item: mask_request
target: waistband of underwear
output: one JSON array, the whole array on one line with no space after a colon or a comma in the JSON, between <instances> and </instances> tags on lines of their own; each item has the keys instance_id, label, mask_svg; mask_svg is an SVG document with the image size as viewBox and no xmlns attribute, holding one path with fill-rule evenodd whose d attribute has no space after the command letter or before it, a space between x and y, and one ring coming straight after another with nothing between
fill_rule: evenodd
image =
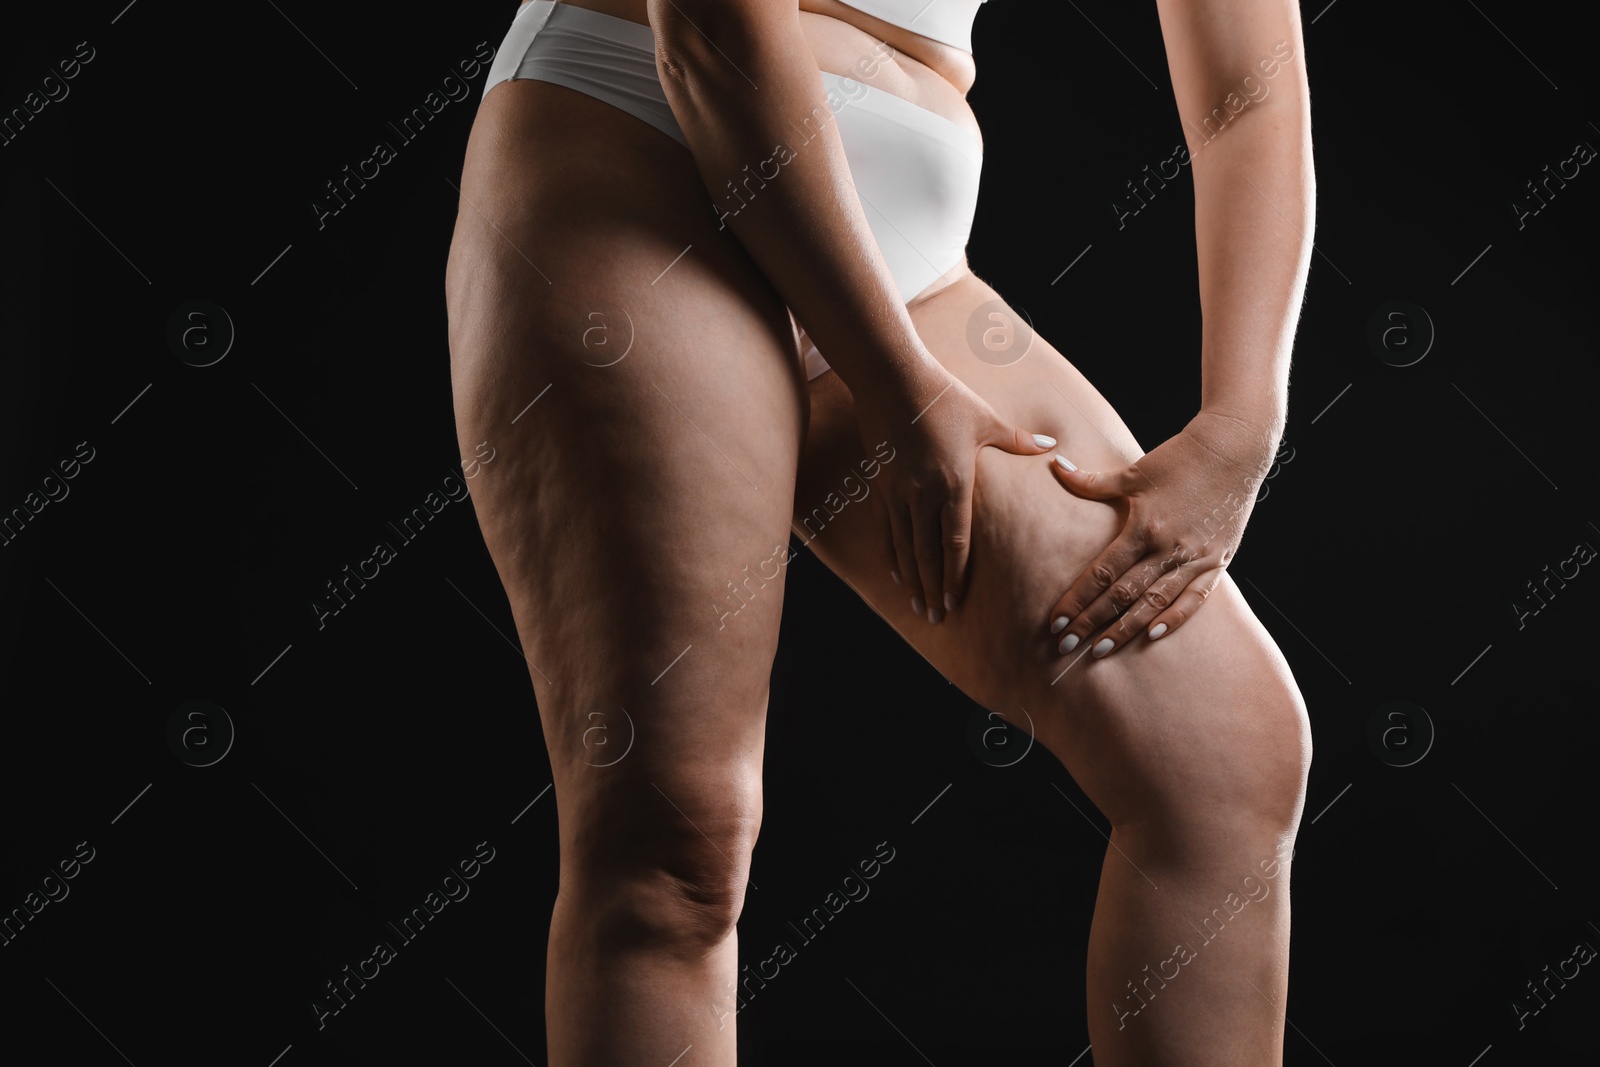
<instances>
[{"instance_id":1,"label":"waistband of underwear","mask_svg":"<svg viewBox=\"0 0 1600 1067\"><path fill-rule=\"evenodd\" d=\"M656 70L654 34L650 26L554 0L530 0L519 9L491 66L480 100L498 83L515 77L537 35L548 26L537 60L548 79L581 91L624 89L636 99L668 104ZM982 142L964 127L913 102L843 75L819 71L827 103L836 114L848 106L934 138L975 162L982 161ZM674 127L666 131L688 147L669 109L655 125Z\"/></svg>"}]
</instances>

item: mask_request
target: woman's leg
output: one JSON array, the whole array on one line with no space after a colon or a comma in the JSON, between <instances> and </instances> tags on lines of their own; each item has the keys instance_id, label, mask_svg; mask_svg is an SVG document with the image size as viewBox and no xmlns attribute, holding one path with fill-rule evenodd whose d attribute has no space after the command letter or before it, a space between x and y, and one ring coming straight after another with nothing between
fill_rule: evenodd
<instances>
[{"instance_id":1,"label":"woman's leg","mask_svg":"<svg viewBox=\"0 0 1600 1067\"><path fill-rule=\"evenodd\" d=\"M497 85L483 102L470 138L447 277L453 392L461 454L486 457L469 483L478 520L510 602L527 659L552 767L559 820L560 881L550 932L545 1006L550 1062L557 1066L628 1064L732 1065L736 929L761 812L761 767L769 679L782 605L793 478L804 428L806 397L786 308L727 231L720 234L687 150L629 115L571 90L534 80Z\"/></svg>"},{"instance_id":2,"label":"woman's leg","mask_svg":"<svg viewBox=\"0 0 1600 1067\"><path fill-rule=\"evenodd\" d=\"M1302 809L1311 742L1303 703L1283 657L1227 577L1195 618L1159 641L1138 638L1102 661L1087 656L1089 642L1063 658L1047 626L1059 593L1119 531L1123 515L1107 503L1074 498L1053 479L1046 457L1019 457L985 448L977 465L969 593L939 627L919 618L889 576L877 514L870 505L818 512L846 474L865 484L849 392L834 373L811 382L811 420L797 487L795 529L825 563L848 582L943 674L981 704L1034 734L1066 767L1113 826L1091 932L1087 977L1090 1036L1097 1065L1260 1065L1280 1063L1288 969L1290 850ZM968 320L991 309L1023 323L986 284L971 275L911 309L920 337L943 364L1008 419L1059 439L1057 451L1088 470L1119 467L1143 454L1126 426L1100 394L1041 337L1021 359L1003 367L968 348Z\"/></svg>"}]
</instances>

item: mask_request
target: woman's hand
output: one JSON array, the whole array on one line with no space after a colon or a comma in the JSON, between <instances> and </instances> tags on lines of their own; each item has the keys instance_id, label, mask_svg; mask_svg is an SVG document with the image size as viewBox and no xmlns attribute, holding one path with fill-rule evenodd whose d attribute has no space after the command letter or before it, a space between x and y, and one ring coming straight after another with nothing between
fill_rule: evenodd
<instances>
[{"instance_id":1,"label":"woman's hand","mask_svg":"<svg viewBox=\"0 0 1600 1067\"><path fill-rule=\"evenodd\" d=\"M936 625L961 602L969 554L974 476L978 449L988 445L1016 455L1039 455L1056 446L1052 437L1027 433L1003 421L989 404L930 358L914 380L856 395L856 413L862 442L870 455L886 441L893 450L883 467L884 555L892 577L908 595L912 610Z\"/></svg>"},{"instance_id":2,"label":"woman's hand","mask_svg":"<svg viewBox=\"0 0 1600 1067\"><path fill-rule=\"evenodd\" d=\"M1059 455L1051 466L1061 484L1080 498L1126 502L1127 518L1120 535L1083 570L1052 611L1051 633L1060 635L1058 650L1064 655L1092 636L1100 635L1090 650L1097 659L1120 647L1145 627L1152 641L1172 631L1193 616L1221 579L1225 567L1234 557L1258 490L1276 451L1280 429L1231 415L1201 411L1181 432L1127 467L1103 473L1071 469Z\"/></svg>"}]
</instances>

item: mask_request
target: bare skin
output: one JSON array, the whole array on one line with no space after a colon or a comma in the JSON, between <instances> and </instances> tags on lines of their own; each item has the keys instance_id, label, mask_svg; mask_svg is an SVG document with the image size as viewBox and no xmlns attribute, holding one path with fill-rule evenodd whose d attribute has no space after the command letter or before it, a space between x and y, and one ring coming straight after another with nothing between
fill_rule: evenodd
<instances>
[{"instance_id":1,"label":"bare skin","mask_svg":"<svg viewBox=\"0 0 1600 1067\"><path fill-rule=\"evenodd\" d=\"M516 80L494 88L478 110L461 180L463 198L446 279L457 429L464 455L486 440L498 455L471 484L476 512L517 621L551 758L560 823L561 883L551 926L545 1011L551 1064L734 1064L736 927L759 821L765 714L790 528L812 538L815 511L866 456L857 412L873 372L838 343L823 349L838 369L807 384L799 368L791 306L820 339L849 333L817 309L827 294L778 283L749 234L717 229L698 161L679 144L622 111L558 85ZM1047 627L1063 591L1122 531L1130 506L1063 492L1045 456L976 451L969 565L960 606L936 625L909 612L876 507L846 507L809 545L941 672L977 701L1029 730L1063 763L1113 825L1086 961L1091 1034L1097 1064L1279 1064L1289 938L1289 845L1299 822L1310 749L1304 706L1283 659L1230 580L1220 574L1205 607L1162 641L1135 641L1109 658L1061 654ZM928 381L952 377L1008 424L1051 435L1082 470L1117 470L1144 455L1120 418L1065 357L1041 338L1018 363L997 368L967 349L966 320L978 303L1000 297L961 264L904 309ZM798 19L820 69L846 75L879 37L899 52L877 86L962 122L971 57L830 3L806 1ZM582 4L646 24L646 4ZM733 582L748 601L733 618L716 611ZM880 497L903 451L870 484ZM1238 490L1253 496L1248 463L1240 463Z\"/></svg>"},{"instance_id":2,"label":"bare skin","mask_svg":"<svg viewBox=\"0 0 1600 1067\"><path fill-rule=\"evenodd\" d=\"M962 608L934 627L902 608L902 592L878 565L872 512L852 503L810 540L808 545L936 668L976 701L1027 731L1057 757L1113 826L1091 930L1087 977L1090 1032L1096 1064L1275 1064L1281 1062L1289 931L1289 851L1301 812L1311 741L1303 702L1283 657L1230 579L1224 576L1202 611L1167 639L1136 642L1117 656L1096 660L1086 646L1064 659L1044 631L1064 575L1077 574L1114 538L1123 520L1117 507L1060 493L1047 462L988 449L979 454L970 589ZM1019 363L1000 368L977 359L966 345L965 324L973 308L1000 295L972 275L913 310L913 320L943 364L1004 415L1041 428L1086 465L1113 469L1143 454L1128 429L1103 397L1042 337ZM864 458L852 420L850 396L836 375L811 382L811 419L798 488L795 532L805 539L819 528L813 511ZM1214 942L1196 927L1250 876L1262 887ZM1181 942L1196 958L1161 968ZM1259 865L1281 860L1270 880Z\"/></svg>"}]
</instances>

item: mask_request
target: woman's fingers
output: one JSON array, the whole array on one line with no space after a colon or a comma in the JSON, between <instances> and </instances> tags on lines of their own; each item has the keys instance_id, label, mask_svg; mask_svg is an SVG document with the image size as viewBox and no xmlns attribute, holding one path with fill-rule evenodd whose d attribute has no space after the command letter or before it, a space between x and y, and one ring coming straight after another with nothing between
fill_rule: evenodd
<instances>
[{"instance_id":1,"label":"woman's fingers","mask_svg":"<svg viewBox=\"0 0 1600 1067\"><path fill-rule=\"evenodd\" d=\"M1173 607L1196 576L1181 568L1167 571L1164 576L1156 577L1140 595L1134 605L1122 613L1095 641L1090 650L1092 656L1102 658L1135 638L1164 611ZM1203 600L1205 594L1199 592L1198 597Z\"/></svg>"},{"instance_id":2,"label":"woman's fingers","mask_svg":"<svg viewBox=\"0 0 1600 1067\"><path fill-rule=\"evenodd\" d=\"M943 583L944 594L941 603L946 610L953 611L961 600L970 548L972 515L972 490L969 483L961 483L952 488L950 495L942 509Z\"/></svg>"},{"instance_id":3,"label":"woman's fingers","mask_svg":"<svg viewBox=\"0 0 1600 1067\"><path fill-rule=\"evenodd\" d=\"M1001 420L989 405L948 374L948 380L921 409L903 443L907 458L898 464L882 498L890 520L893 545L891 574L917 613L936 625L961 602L970 551L976 450L989 445L1014 454L1043 455L1057 444L1053 437L1024 431ZM874 398L868 394L857 398L857 416L862 426L894 425L903 412L896 393ZM935 419L917 425L922 415L947 393L952 393ZM879 435L875 429L865 433L862 441L875 440Z\"/></svg>"},{"instance_id":4,"label":"woman's fingers","mask_svg":"<svg viewBox=\"0 0 1600 1067\"><path fill-rule=\"evenodd\" d=\"M1142 630L1151 640L1160 639L1192 616L1210 595L1220 581L1225 568L1217 566L1195 575L1181 568L1167 571L1166 575L1152 582L1139 597L1137 603L1109 626L1089 650L1094 658L1102 658L1136 638Z\"/></svg>"},{"instance_id":5,"label":"woman's fingers","mask_svg":"<svg viewBox=\"0 0 1600 1067\"><path fill-rule=\"evenodd\" d=\"M988 430L977 443L981 446L991 446L1015 455L1040 455L1057 445L1056 439L1047 435L1028 432L995 418L991 423Z\"/></svg>"},{"instance_id":6,"label":"woman's fingers","mask_svg":"<svg viewBox=\"0 0 1600 1067\"><path fill-rule=\"evenodd\" d=\"M1057 646L1064 655L1078 646L1080 633L1083 641L1098 634L1088 652L1094 657L1101 658L1120 648L1143 632L1151 640L1158 640L1192 618L1221 581L1225 566L1211 566L1197 574L1191 568L1163 566L1152 555L1129 571L1104 594L1082 612ZM1130 590L1138 590L1130 606L1122 606Z\"/></svg>"},{"instance_id":7,"label":"woman's fingers","mask_svg":"<svg viewBox=\"0 0 1600 1067\"><path fill-rule=\"evenodd\" d=\"M925 615L930 624L936 624L942 620L944 612L943 600L945 559L941 533L942 501L936 498L923 497L912 504L913 535L916 562L925 599Z\"/></svg>"},{"instance_id":8,"label":"woman's fingers","mask_svg":"<svg viewBox=\"0 0 1600 1067\"><path fill-rule=\"evenodd\" d=\"M912 524L907 508L890 498L884 502L890 525L893 552L896 563L896 576L902 591L909 599L913 611L920 615L924 613L921 580L916 558Z\"/></svg>"},{"instance_id":9,"label":"woman's fingers","mask_svg":"<svg viewBox=\"0 0 1600 1067\"><path fill-rule=\"evenodd\" d=\"M929 594L929 621L936 624L942 620L944 612L953 611L961 601L970 551L972 517L973 469L968 467L967 476L949 485L929 529L938 535L942 558L939 579L940 595ZM1047 435L1031 433L999 419L990 408L988 430L978 436L977 447L991 446L1015 455L1042 455L1057 444L1056 439ZM931 591L933 583L924 581Z\"/></svg>"},{"instance_id":10,"label":"woman's fingers","mask_svg":"<svg viewBox=\"0 0 1600 1067\"><path fill-rule=\"evenodd\" d=\"M1075 495L1089 499L1103 500L1132 495L1139 490L1149 488L1149 483L1145 476L1133 465L1111 471L1100 472L1080 470L1062 455L1058 454L1052 457L1050 467L1059 482Z\"/></svg>"},{"instance_id":11,"label":"woman's fingers","mask_svg":"<svg viewBox=\"0 0 1600 1067\"><path fill-rule=\"evenodd\" d=\"M1153 557L1148 557L1126 572L1074 619L1058 644L1058 649L1066 652L1077 646L1077 642L1066 642L1066 636L1076 636L1091 645L1091 652L1096 658L1106 655L1122 642L1106 632L1108 627L1114 629L1118 620L1137 607L1161 578L1162 570ZM1176 591L1169 588L1163 591L1166 597L1176 596Z\"/></svg>"},{"instance_id":12,"label":"woman's fingers","mask_svg":"<svg viewBox=\"0 0 1600 1067\"><path fill-rule=\"evenodd\" d=\"M1138 597L1160 572L1159 564L1147 567L1144 575L1130 575L1130 570L1144 557L1145 547L1126 533L1114 541L1092 561L1058 602L1052 616L1051 631L1059 636L1058 649L1063 654L1071 652L1080 642L1110 623Z\"/></svg>"},{"instance_id":13,"label":"woman's fingers","mask_svg":"<svg viewBox=\"0 0 1600 1067\"><path fill-rule=\"evenodd\" d=\"M883 538L882 547L884 563L889 569L890 577L898 587L904 585L901 577L902 565L898 555L892 522L890 518L892 508L888 506L884 494L877 494L874 510L878 518L878 527Z\"/></svg>"},{"instance_id":14,"label":"woman's fingers","mask_svg":"<svg viewBox=\"0 0 1600 1067\"><path fill-rule=\"evenodd\" d=\"M1225 568L1219 565L1193 577L1176 596L1169 607L1163 610L1152 619L1146 632L1151 640L1159 639L1174 630L1192 617L1221 581Z\"/></svg>"},{"instance_id":15,"label":"woman's fingers","mask_svg":"<svg viewBox=\"0 0 1600 1067\"><path fill-rule=\"evenodd\" d=\"M1096 656L1106 655L1144 630L1148 639L1159 640L1193 616L1216 587L1239 542L1254 493L1265 470L1263 453L1231 416L1209 416L1204 411L1179 433L1130 465L1106 472L1080 472L1057 456L1052 458L1052 476L1074 496L1126 505L1124 527L1115 541L1077 577L1052 614L1050 629L1064 655L1083 645ZM1206 503L1220 499L1220 508Z\"/></svg>"}]
</instances>

